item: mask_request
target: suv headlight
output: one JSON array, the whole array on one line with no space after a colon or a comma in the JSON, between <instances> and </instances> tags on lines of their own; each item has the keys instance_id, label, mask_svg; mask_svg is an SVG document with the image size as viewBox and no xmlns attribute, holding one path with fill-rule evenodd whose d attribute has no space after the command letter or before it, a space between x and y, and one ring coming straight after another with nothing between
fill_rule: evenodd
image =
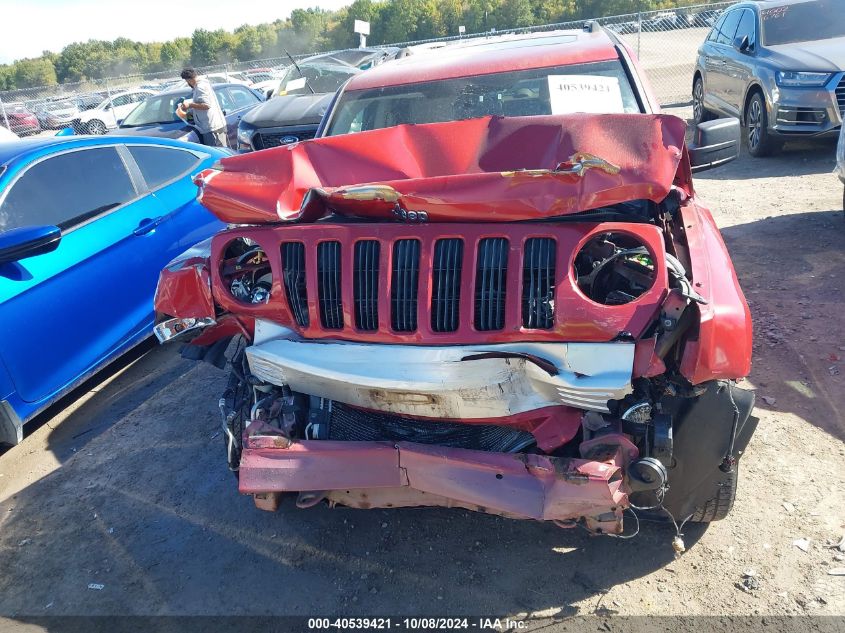
<instances>
[{"instance_id":1,"label":"suv headlight","mask_svg":"<svg viewBox=\"0 0 845 633\"><path fill-rule=\"evenodd\" d=\"M252 135L255 129L251 126L247 127L242 123L239 124L237 134L238 148L253 149L252 142Z\"/></svg>"},{"instance_id":2,"label":"suv headlight","mask_svg":"<svg viewBox=\"0 0 845 633\"><path fill-rule=\"evenodd\" d=\"M776 81L779 86L788 87L819 87L823 86L828 82L832 75L831 73L809 72L785 71L780 71L776 73Z\"/></svg>"}]
</instances>

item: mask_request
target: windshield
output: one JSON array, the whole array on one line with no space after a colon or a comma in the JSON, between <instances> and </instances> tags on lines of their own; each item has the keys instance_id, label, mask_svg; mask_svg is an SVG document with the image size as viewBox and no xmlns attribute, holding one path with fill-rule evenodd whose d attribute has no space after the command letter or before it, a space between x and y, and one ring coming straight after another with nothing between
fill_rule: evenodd
<instances>
[{"instance_id":1,"label":"windshield","mask_svg":"<svg viewBox=\"0 0 845 633\"><path fill-rule=\"evenodd\" d=\"M359 72L357 68L337 65L309 64L299 64L300 73L293 64L286 70L280 81L278 95L291 94L304 94L312 92L309 87L316 93L334 93L348 79ZM302 80L303 76L307 81L307 86Z\"/></svg>"},{"instance_id":2,"label":"windshield","mask_svg":"<svg viewBox=\"0 0 845 633\"><path fill-rule=\"evenodd\" d=\"M577 112L604 113L639 113L641 109L619 60L494 74L358 91L348 91L342 96L329 125L328 136L378 129L403 124L435 123L481 117L489 115L520 116L563 114Z\"/></svg>"},{"instance_id":3,"label":"windshield","mask_svg":"<svg viewBox=\"0 0 845 633\"><path fill-rule=\"evenodd\" d=\"M120 127L135 127L145 125L170 123L181 121L175 113L178 103L182 100L190 96L190 92L171 93L148 98L137 106L124 120Z\"/></svg>"},{"instance_id":4,"label":"windshield","mask_svg":"<svg viewBox=\"0 0 845 633\"><path fill-rule=\"evenodd\" d=\"M842 6L842 0L811 0L803 2L760 10L764 45L770 46L841 37L845 37L845 13Z\"/></svg>"}]
</instances>

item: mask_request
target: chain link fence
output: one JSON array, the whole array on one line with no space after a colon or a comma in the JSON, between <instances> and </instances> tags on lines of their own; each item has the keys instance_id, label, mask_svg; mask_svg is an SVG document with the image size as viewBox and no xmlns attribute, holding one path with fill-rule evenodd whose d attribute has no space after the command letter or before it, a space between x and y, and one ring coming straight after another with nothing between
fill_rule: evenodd
<instances>
[{"instance_id":1,"label":"chain link fence","mask_svg":"<svg viewBox=\"0 0 845 633\"><path fill-rule=\"evenodd\" d=\"M689 103L697 50L721 12L733 2L719 2L674 9L600 18L594 21L614 32L636 52L660 103L669 106ZM127 99L121 94L128 91L145 90L156 92L181 84L178 68L171 71L108 78L36 88L0 92L0 124L22 136L66 127L83 112L117 99ZM287 56L200 67L199 71L217 81L232 81L253 84L279 77L291 62ZM419 41L397 43L389 45L402 47L498 34L525 33L584 28L585 20ZM300 53L293 58L298 60L308 56Z\"/></svg>"}]
</instances>

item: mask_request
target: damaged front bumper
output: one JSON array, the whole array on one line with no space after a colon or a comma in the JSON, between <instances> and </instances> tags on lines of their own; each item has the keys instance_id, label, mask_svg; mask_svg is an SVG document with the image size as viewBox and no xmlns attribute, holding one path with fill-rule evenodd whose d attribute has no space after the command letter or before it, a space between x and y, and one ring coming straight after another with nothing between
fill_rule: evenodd
<instances>
[{"instance_id":1,"label":"damaged front bumper","mask_svg":"<svg viewBox=\"0 0 845 633\"><path fill-rule=\"evenodd\" d=\"M275 510L281 492L298 492L300 507L323 501L359 508L425 506L457 507L514 518L554 521L565 528L578 524L595 533L621 534L623 513L629 505L623 474L625 465L637 456L637 448L618 435L590 448L590 460L529 454L502 454L405 442L385 442L289 441L279 436L259 434L249 434L241 459L239 478L240 493L254 494L258 508Z\"/></svg>"},{"instance_id":2,"label":"damaged front bumper","mask_svg":"<svg viewBox=\"0 0 845 633\"><path fill-rule=\"evenodd\" d=\"M281 338L250 346L246 351L252 373L259 379L275 385L287 384L292 389L369 409L407 415L447 419L501 418L546 407L563 405L607 413L607 401L620 399L630 392L635 348L634 343L523 343L434 347L302 341Z\"/></svg>"}]
</instances>

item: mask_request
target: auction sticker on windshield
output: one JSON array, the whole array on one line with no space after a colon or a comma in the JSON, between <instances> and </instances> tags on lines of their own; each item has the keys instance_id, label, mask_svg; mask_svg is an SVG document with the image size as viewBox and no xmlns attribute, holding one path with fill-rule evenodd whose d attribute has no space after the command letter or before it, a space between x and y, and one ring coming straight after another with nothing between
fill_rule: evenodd
<instances>
[{"instance_id":1,"label":"auction sticker on windshield","mask_svg":"<svg viewBox=\"0 0 845 633\"><path fill-rule=\"evenodd\" d=\"M551 113L555 115L574 113L619 113L624 112L624 104L618 78L593 75L550 75L548 78Z\"/></svg>"}]
</instances>

